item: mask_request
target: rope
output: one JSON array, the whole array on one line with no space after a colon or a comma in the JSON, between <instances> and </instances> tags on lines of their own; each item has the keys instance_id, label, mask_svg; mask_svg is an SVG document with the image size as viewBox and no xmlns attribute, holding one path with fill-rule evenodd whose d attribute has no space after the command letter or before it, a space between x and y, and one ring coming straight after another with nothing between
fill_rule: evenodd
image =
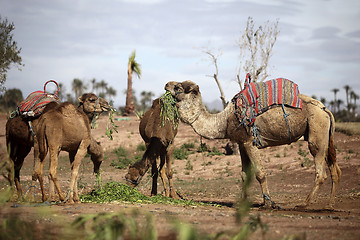
<instances>
[{"instance_id":1,"label":"rope","mask_svg":"<svg viewBox=\"0 0 360 240\"><path fill-rule=\"evenodd\" d=\"M291 142L292 142L290 129L287 117L291 114L287 113L286 113L284 104L282 102L282 108L284 113L283 115L285 119L287 125L289 138L291 144Z\"/></svg>"}]
</instances>

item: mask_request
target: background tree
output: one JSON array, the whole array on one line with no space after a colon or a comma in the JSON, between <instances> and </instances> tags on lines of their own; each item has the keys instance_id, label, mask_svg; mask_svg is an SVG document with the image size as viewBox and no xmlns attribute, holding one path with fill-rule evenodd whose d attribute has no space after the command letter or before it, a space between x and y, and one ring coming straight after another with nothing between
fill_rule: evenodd
<instances>
[{"instance_id":1,"label":"background tree","mask_svg":"<svg viewBox=\"0 0 360 240\"><path fill-rule=\"evenodd\" d=\"M346 104L348 115L350 112L351 107L350 105L349 98L351 89L349 85L345 85L344 87L346 95Z\"/></svg>"},{"instance_id":2,"label":"background tree","mask_svg":"<svg viewBox=\"0 0 360 240\"><path fill-rule=\"evenodd\" d=\"M102 80L96 84L96 88L99 89L100 89L100 93L98 95L101 97L105 98L107 86L109 84L107 83L103 80Z\"/></svg>"},{"instance_id":3,"label":"background tree","mask_svg":"<svg viewBox=\"0 0 360 240\"><path fill-rule=\"evenodd\" d=\"M57 96L59 97L60 101L64 101L65 99L65 90L66 90L64 85L61 83L59 83L59 90Z\"/></svg>"},{"instance_id":4,"label":"background tree","mask_svg":"<svg viewBox=\"0 0 360 240\"><path fill-rule=\"evenodd\" d=\"M110 100L109 104L110 102L110 105L113 105L113 97L117 96L116 95L116 90L112 87L107 87L106 90L106 94L109 98Z\"/></svg>"},{"instance_id":5,"label":"background tree","mask_svg":"<svg viewBox=\"0 0 360 240\"><path fill-rule=\"evenodd\" d=\"M239 39L238 44L240 51L240 60L238 70L237 79L241 90L242 88L242 83L240 77L241 70L244 70L244 76L248 73L250 73L252 80L256 82L257 80L262 81L266 79L269 76L267 71L269 60L272 55L272 51L273 47L276 42L279 33L278 28L278 20L272 25L268 20L264 25L260 25L256 30L254 26L254 21L252 17L249 17L247 21L247 25L244 32Z\"/></svg>"},{"instance_id":6,"label":"background tree","mask_svg":"<svg viewBox=\"0 0 360 240\"><path fill-rule=\"evenodd\" d=\"M14 89L9 89L3 94L5 95L0 96L0 103L2 111L8 112L6 111L12 111L16 110L17 106L23 99L23 95L21 90L16 88L12 88Z\"/></svg>"},{"instance_id":7,"label":"background tree","mask_svg":"<svg viewBox=\"0 0 360 240\"><path fill-rule=\"evenodd\" d=\"M78 97L82 95L87 88L84 84L83 81L77 78L73 79L72 85L72 89L74 93L74 98L75 100L79 98Z\"/></svg>"},{"instance_id":8,"label":"background tree","mask_svg":"<svg viewBox=\"0 0 360 240\"><path fill-rule=\"evenodd\" d=\"M151 105L154 95L155 96L153 92L149 91L142 91L140 95L141 95L140 103L141 105L141 110L144 111L148 109Z\"/></svg>"},{"instance_id":9,"label":"background tree","mask_svg":"<svg viewBox=\"0 0 360 240\"><path fill-rule=\"evenodd\" d=\"M3 21L0 14L0 88L0 92L4 91L3 85L6 80L6 73L10 68L13 63L18 66L19 70L21 70L20 66L23 66L21 55L20 57L21 48L18 49L17 42L13 40L13 36L12 32L15 28L14 23L9 23L6 17Z\"/></svg>"},{"instance_id":10,"label":"background tree","mask_svg":"<svg viewBox=\"0 0 360 240\"><path fill-rule=\"evenodd\" d=\"M227 101L226 101L224 93L220 83L218 79L218 67L217 60L219 56L221 56L222 52L221 54L220 50L216 56L211 50L207 49L206 49L202 51L206 54L207 54L213 63L215 67L215 72L212 77L213 77L219 89L220 93L220 98L222 102L224 109L227 105Z\"/></svg>"},{"instance_id":11,"label":"background tree","mask_svg":"<svg viewBox=\"0 0 360 240\"><path fill-rule=\"evenodd\" d=\"M247 26L237 43L240 49L239 56L240 60L236 78L241 91L242 89L242 82L240 76L242 69L245 72L244 77L247 73L251 74L252 81L257 81L258 79L261 81L265 80L268 76L267 70L273 47L277 39L279 33L278 28L278 21L272 25L268 20L263 27L261 24L255 31L254 26L254 22L251 16L247 21ZM202 51L209 56L215 67L215 73L213 76L218 86L222 103L225 109L227 104L221 85L218 78L218 63L217 65L218 57L222 54L214 54L213 51L207 49Z\"/></svg>"},{"instance_id":12,"label":"background tree","mask_svg":"<svg viewBox=\"0 0 360 240\"><path fill-rule=\"evenodd\" d=\"M336 88L335 88L330 91L334 92L334 111L336 114L337 111L337 107L338 109L337 105L338 101L337 100L337 92L340 90Z\"/></svg>"},{"instance_id":13,"label":"background tree","mask_svg":"<svg viewBox=\"0 0 360 240\"><path fill-rule=\"evenodd\" d=\"M98 89L97 84L97 82L95 78L94 78L90 81L92 85L92 92L96 94L97 94L96 91Z\"/></svg>"},{"instance_id":14,"label":"background tree","mask_svg":"<svg viewBox=\"0 0 360 240\"><path fill-rule=\"evenodd\" d=\"M139 63L135 61L136 53L135 49L131 54L129 58L128 67L128 72L127 70L128 75L128 79L126 95L126 103L124 111L125 116L126 115L134 115L135 113L134 99L132 87L132 76L134 72L138 77L140 80L141 76L141 68Z\"/></svg>"}]
</instances>

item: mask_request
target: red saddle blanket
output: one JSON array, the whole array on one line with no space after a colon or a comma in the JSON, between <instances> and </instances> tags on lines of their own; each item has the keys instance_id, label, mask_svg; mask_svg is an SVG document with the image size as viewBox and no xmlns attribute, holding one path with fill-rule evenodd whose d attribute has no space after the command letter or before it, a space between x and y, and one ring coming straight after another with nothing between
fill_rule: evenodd
<instances>
[{"instance_id":1,"label":"red saddle blanket","mask_svg":"<svg viewBox=\"0 0 360 240\"><path fill-rule=\"evenodd\" d=\"M20 103L17 108L17 112L20 116L25 117L36 117L40 115L43 111L47 104L54 101L58 103L60 103L61 102L57 95L59 88L55 94L48 94L46 91L46 85L50 82L54 82L58 87L58 84L53 80L49 80L51 81L46 82L44 86L44 91L37 91L33 92L27 96L27 98L21 102Z\"/></svg>"},{"instance_id":2,"label":"red saddle blanket","mask_svg":"<svg viewBox=\"0 0 360 240\"><path fill-rule=\"evenodd\" d=\"M252 126L255 121L257 116L266 111L275 105L283 105L296 108L302 108L302 101L299 97L298 85L291 81L287 79L283 78L279 78L263 82L258 83L252 82L246 85L245 89L240 92L234 96L232 100L235 105L235 113L241 124Z\"/></svg>"}]
</instances>

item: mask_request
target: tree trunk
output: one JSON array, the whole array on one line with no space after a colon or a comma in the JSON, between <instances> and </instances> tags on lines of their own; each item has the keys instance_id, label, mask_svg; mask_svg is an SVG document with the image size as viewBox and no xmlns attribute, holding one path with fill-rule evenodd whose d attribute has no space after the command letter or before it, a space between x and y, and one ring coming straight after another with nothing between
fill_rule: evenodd
<instances>
[{"instance_id":1,"label":"tree trunk","mask_svg":"<svg viewBox=\"0 0 360 240\"><path fill-rule=\"evenodd\" d=\"M227 104L222 88L219 82L216 74L213 75L215 76L213 76L218 86L220 93L221 96L220 97L221 100L223 105L223 109L225 109L227 105Z\"/></svg>"},{"instance_id":2,"label":"tree trunk","mask_svg":"<svg viewBox=\"0 0 360 240\"><path fill-rule=\"evenodd\" d=\"M129 62L128 69L128 80L127 91L126 98L125 113L123 114L128 115L133 115L135 114L135 110L133 97L132 84L132 75L131 62Z\"/></svg>"}]
</instances>

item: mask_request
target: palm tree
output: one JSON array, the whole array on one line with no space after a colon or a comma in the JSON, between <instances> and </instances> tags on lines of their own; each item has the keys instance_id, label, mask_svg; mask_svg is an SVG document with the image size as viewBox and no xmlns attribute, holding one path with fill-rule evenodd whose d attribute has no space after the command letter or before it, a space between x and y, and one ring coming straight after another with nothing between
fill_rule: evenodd
<instances>
[{"instance_id":1,"label":"palm tree","mask_svg":"<svg viewBox=\"0 0 360 240\"><path fill-rule=\"evenodd\" d=\"M352 104L353 110L354 115L355 113L355 111L357 107L356 104L356 100L359 99L359 95L358 95L353 91L351 91L350 96L350 102L352 102L352 98L354 100L354 104Z\"/></svg>"},{"instance_id":2,"label":"palm tree","mask_svg":"<svg viewBox=\"0 0 360 240\"><path fill-rule=\"evenodd\" d=\"M131 54L129 58L128 67L128 82L126 96L126 103L124 113L125 111L125 115L131 115L135 114L135 110L133 93L132 86L132 76L134 72L138 77L140 80L141 76L141 70L140 65L139 63L135 61L136 51L134 50Z\"/></svg>"},{"instance_id":3,"label":"palm tree","mask_svg":"<svg viewBox=\"0 0 360 240\"><path fill-rule=\"evenodd\" d=\"M346 98L347 110L349 114L350 112L349 97L350 93L349 95L350 88L351 89L349 85L345 85L344 87L346 94Z\"/></svg>"},{"instance_id":4,"label":"palm tree","mask_svg":"<svg viewBox=\"0 0 360 240\"><path fill-rule=\"evenodd\" d=\"M84 90L88 89L87 88L83 83L81 79L75 78L72 83L72 90L74 91L75 97L74 99L76 99L83 94Z\"/></svg>"},{"instance_id":5,"label":"palm tree","mask_svg":"<svg viewBox=\"0 0 360 240\"><path fill-rule=\"evenodd\" d=\"M96 83L96 79L94 78L90 81L92 85L92 92L95 93L95 91L97 88Z\"/></svg>"},{"instance_id":6,"label":"palm tree","mask_svg":"<svg viewBox=\"0 0 360 240\"><path fill-rule=\"evenodd\" d=\"M57 95L60 100L60 101L64 101L65 87L62 83L59 83L59 90Z\"/></svg>"},{"instance_id":7,"label":"palm tree","mask_svg":"<svg viewBox=\"0 0 360 240\"><path fill-rule=\"evenodd\" d=\"M105 93L108 84L103 80L102 80L96 84L96 88L100 88L101 90L100 94L98 95L101 97L105 97L106 91Z\"/></svg>"},{"instance_id":8,"label":"palm tree","mask_svg":"<svg viewBox=\"0 0 360 240\"><path fill-rule=\"evenodd\" d=\"M110 101L113 101L112 97L115 97L116 95L116 90L112 87L108 87L110 88L106 88L106 94L110 99Z\"/></svg>"},{"instance_id":9,"label":"palm tree","mask_svg":"<svg viewBox=\"0 0 360 240\"><path fill-rule=\"evenodd\" d=\"M140 101L142 109L143 110L145 111L148 106L149 104L150 106L153 97L155 96L153 92L149 91L150 92L144 91L141 92L141 97L142 97Z\"/></svg>"},{"instance_id":10,"label":"palm tree","mask_svg":"<svg viewBox=\"0 0 360 240\"><path fill-rule=\"evenodd\" d=\"M340 89L335 88L330 91L334 92L334 101L335 105L334 112L337 112L337 108L336 110L337 106L336 107L337 103L337 100L336 95L339 90Z\"/></svg>"}]
</instances>

